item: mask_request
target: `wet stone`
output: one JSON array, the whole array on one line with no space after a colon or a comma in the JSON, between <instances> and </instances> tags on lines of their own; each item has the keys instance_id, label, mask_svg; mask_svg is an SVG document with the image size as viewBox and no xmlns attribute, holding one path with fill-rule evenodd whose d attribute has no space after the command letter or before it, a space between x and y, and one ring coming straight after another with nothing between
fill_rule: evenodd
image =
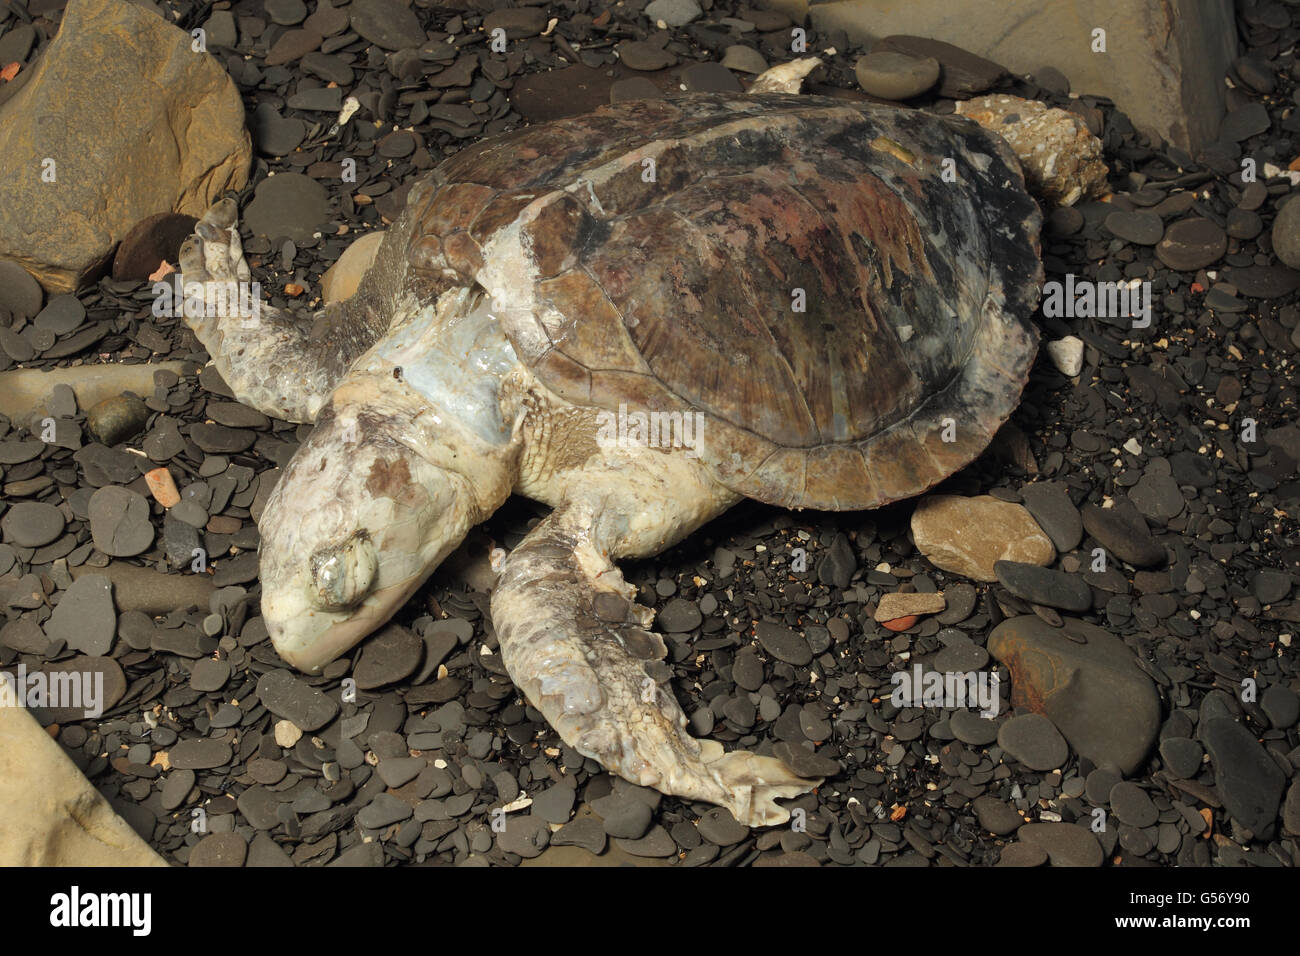
<instances>
[{"instance_id":1,"label":"wet stone","mask_svg":"<svg viewBox=\"0 0 1300 956\"><path fill-rule=\"evenodd\" d=\"M688 632L700 626L703 620L702 615L697 604L682 598L672 598L658 614L657 621L661 629L666 633L683 633Z\"/></svg>"},{"instance_id":2,"label":"wet stone","mask_svg":"<svg viewBox=\"0 0 1300 956\"><path fill-rule=\"evenodd\" d=\"M191 851L188 866L193 867L242 867L245 861L248 847L243 838L234 832L213 832L201 838Z\"/></svg>"},{"instance_id":3,"label":"wet stone","mask_svg":"<svg viewBox=\"0 0 1300 956\"><path fill-rule=\"evenodd\" d=\"M594 854L602 854L607 844L607 837L599 820L591 817L586 817L568 822L551 836L550 841L555 846L578 846Z\"/></svg>"},{"instance_id":4,"label":"wet stone","mask_svg":"<svg viewBox=\"0 0 1300 956\"><path fill-rule=\"evenodd\" d=\"M705 62L690 65L683 69L680 78L688 92L741 92L742 88L740 83L728 68L717 62Z\"/></svg>"},{"instance_id":5,"label":"wet stone","mask_svg":"<svg viewBox=\"0 0 1300 956\"><path fill-rule=\"evenodd\" d=\"M940 79L940 63L932 57L914 57L901 53L888 51L877 53L870 53L858 59L855 65L855 75L860 86L865 93L885 99L899 101L909 99L929 91Z\"/></svg>"},{"instance_id":6,"label":"wet stone","mask_svg":"<svg viewBox=\"0 0 1300 956\"><path fill-rule=\"evenodd\" d=\"M1045 849L1034 844L1019 842L1006 846L1001 852L997 866L1002 867L1036 867L1045 864L1048 860L1048 855Z\"/></svg>"},{"instance_id":7,"label":"wet stone","mask_svg":"<svg viewBox=\"0 0 1300 956\"><path fill-rule=\"evenodd\" d=\"M656 71L673 65L677 62L675 56L667 50L642 41L625 41L618 46L619 57L623 64L629 68L640 71Z\"/></svg>"},{"instance_id":8,"label":"wet stone","mask_svg":"<svg viewBox=\"0 0 1300 956\"><path fill-rule=\"evenodd\" d=\"M396 50L420 47L426 41L426 35L413 11L398 0L354 0L350 7L350 23L353 30L363 38L386 50Z\"/></svg>"}]
</instances>

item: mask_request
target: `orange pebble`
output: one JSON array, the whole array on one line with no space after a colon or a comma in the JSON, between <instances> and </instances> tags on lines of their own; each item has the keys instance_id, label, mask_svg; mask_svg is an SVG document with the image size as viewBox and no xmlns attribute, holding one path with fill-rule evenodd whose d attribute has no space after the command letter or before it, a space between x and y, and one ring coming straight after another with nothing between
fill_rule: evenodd
<instances>
[{"instance_id":1,"label":"orange pebble","mask_svg":"<svg viewBox=\"0 0 1300 956\"><path fill-rule=\"evenodd\" d=\"M295 283L287 283L284 289L285 294L292 297L296 297L302 295L306 290L302 285Z\"/></svg>"},{"instance_id":2,"label":"orange pebble","mask_svg":"<svg viewBox=\"0 0 1300 956\"><path fill-rule=\"evenodd\" d=\"M149 280L155 282L176 271L167 261L161 261L159 266L154 272L149 275Z\"/></svg>"},{"instance_id":3,"label":"orange pebble","mask_svg":"<svg viewBox=\"0 0 1300 956\"><path fill-rule=\"evenodd\" d=\"M180 498L173 479L168 469L164 467L159 467L146 473L144 477L152 495L164 508L170 508L179 503Z\"/></svg>"},{"instance_id":4,"label":"orange pebble","mask_svg":"<svg viewBox=\"0 0 1300 956\"><path fill-rule=\"evenodd\" d=\"M891 631L900 632L904 631L916 624L919 619L917 615L908 615L903 617L884 622L883 626Z\"/></svg>"},{"instance_id":5,"label":"orange pebble","mask_svg":"<svg viewBox=\"0 0 1300 956\"><path fill-rule=\"evenodd\" d=\"M21 68L21 64L15 61L7 64L0 68L0 80L9 81L13 80L18 74Z\"/></svg>"}]
</instances>

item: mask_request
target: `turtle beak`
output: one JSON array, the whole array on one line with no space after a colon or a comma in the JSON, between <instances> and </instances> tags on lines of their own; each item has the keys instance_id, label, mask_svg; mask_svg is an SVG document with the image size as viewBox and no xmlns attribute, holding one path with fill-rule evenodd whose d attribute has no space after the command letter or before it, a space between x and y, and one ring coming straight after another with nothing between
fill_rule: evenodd
<instances>
[{"instance_id":1,"label":"turtle beak","mask_svg":"<svg viewBox=\"0 0 1300 956\"><path fill-rule=\"evenodd\" d=\"M309 606L283 617L264 604L264 615L273 645L281 658L294 667L306 673L317 674L328 664L351 649L390 618L419 587L422 577L407 582L373 591L358 605L341 611Z\"/></svg>"}]
</instances>

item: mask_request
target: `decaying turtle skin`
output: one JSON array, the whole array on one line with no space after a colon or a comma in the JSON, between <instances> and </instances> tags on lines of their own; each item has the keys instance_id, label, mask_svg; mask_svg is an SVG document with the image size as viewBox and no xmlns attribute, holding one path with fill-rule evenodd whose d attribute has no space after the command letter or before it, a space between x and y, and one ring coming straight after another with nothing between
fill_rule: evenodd
<instances>
[{"instance_id":1,"label":"decaying turtle skin","mask_svg":"<svg viewBox=\"0 0 1300 956\"><path fill-rule=\"evenodd\" d=\"M280 655L305 670L318 670L392 615L471 528L517 492L555 509L500 564L491 610L502 658L516 685L570 745L632 781L724 805L749 825L781 823L789 814L774 801L811 788L776 760L692 739L672 694L645 669L667 651L613 561L657 554L745 497L790 507L859 509L918 494L972 460L1014 408L1034 356L1035 336L1027 322L1041 283L1038 212L1009 148L967 120L815 97L699 94L669 100L630 102L488 140L454 155L413 188L355 297L318 315L312 331L268 307L253 329L222 316L188 319L239 399L267 413L317 424L283 475L262 517L263 614ZM232 203L210 210L182 256L185 277L212 284L246 275ZM609 421L629 413L691 416L698 428L689 443L607 438Z\"/></svg>"}]
</instances>

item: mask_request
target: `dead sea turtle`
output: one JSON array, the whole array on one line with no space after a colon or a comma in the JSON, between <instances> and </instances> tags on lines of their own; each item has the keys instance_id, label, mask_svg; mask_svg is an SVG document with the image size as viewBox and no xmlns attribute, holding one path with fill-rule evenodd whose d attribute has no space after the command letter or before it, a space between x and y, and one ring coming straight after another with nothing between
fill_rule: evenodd
<instances>
[{"instance_id":1,"label":"dead sea turtle","mask_svg":"<svg viewBox=\"0 0 1300 956\"><path fill-rule=\"evenodd\" d=\"M239 400L283 420L316 423L269 499L261 523L262 610L274 645L285 661L313 673L388 620L470 530L517 492L554 508L501 563L490 607L503 663L520 690L569 745L633 782L724 806L750 826L781 823L789 813L775 802L816 786L777 760L690 738L679 704L645 669L667 651L614 561L658 554L745 497L792 508L865 509L918 494L976 458L1016 405L1036 348L1028 317L1039 295L1038 212L1007 145L967 120L825 98L762 93L630 102L483 141L450 157L414 187L355 297L325 310L311 327L267 306L251 322L230 312L187 319ZM232 201L209 210L182 254L183 274L215 302L223 283L247 278Z\"/></svg>"}]
</instances>

